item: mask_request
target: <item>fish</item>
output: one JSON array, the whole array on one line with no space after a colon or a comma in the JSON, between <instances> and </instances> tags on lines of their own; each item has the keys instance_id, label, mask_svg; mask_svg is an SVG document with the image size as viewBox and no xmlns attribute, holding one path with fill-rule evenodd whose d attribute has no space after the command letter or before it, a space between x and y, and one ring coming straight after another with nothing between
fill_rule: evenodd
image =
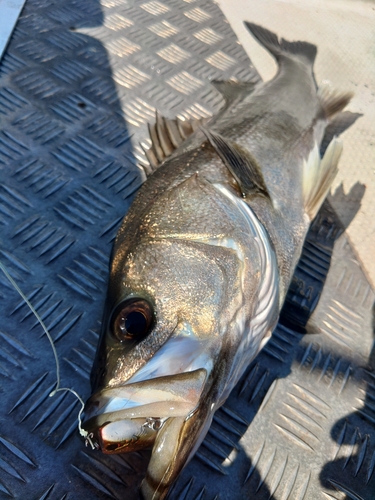
<instances>
[{"instance_id":1,"label":"fish","mask_svg":"<svg viewBox=\"0 0 375 500\"><path fill-rule=\"evenodd\" d=\"M124 453L152 447L151 459L140 490L145 500L163 500L183 468L194 455L210 427L214 413L225 401L250 363L269 340L275 327L309 227L326 197L337 171L343 144L334 136L322 156L320 150L326 128L350 101L352 94L317 86L313 70L317 47L304 41L291 42L254 23L244 22L251 34L276 60L278 67L275 77L267 82L212 81L224 98L223 108L209 120L180 121L156 115L156 123L149 127L152 145L146 152L153 172L140 189L117 234L112 251L108 289L99 341L91 376L92 394L85 405L82 427L104 453Z\"/></svg>"}]
</instances>

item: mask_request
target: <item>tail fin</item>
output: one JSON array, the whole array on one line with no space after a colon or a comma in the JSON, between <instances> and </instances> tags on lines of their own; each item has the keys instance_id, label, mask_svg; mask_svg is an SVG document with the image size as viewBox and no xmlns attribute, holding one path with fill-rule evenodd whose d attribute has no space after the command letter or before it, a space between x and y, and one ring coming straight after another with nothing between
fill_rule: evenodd
<instances>
[{"instance_id":1,"label":"tail fin","mask_svg":"<svg viewBox=\"0 0 375 500\"><path fill-rule=\"evenodd\" d=\"M298 41L296 42L290 42L284 39L279 40L276 34L256 24L244 21L244 24L253 36L273 55L278 62L282 56L288 55L292 55L302 59L309 64L313 65L317 52L317 47L314 45L307 42Z\"/></svg>"}]
</instances>

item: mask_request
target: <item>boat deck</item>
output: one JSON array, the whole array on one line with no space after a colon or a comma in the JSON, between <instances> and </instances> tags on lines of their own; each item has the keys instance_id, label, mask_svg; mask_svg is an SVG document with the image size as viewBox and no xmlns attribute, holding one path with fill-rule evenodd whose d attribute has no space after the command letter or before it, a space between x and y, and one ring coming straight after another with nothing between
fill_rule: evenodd
<instances>
[{"instance_id":1,"label":"boat deck","mask_svg":"<svg viewBox=\"0 0 375 500\"><path fill-rule=\"evenodd\" d=\"M89 379L105 296L109 255L116 231L144 177L145 159L139 143L147 143L147 123L154 120L155 109L164 115L184 118L210 116L224 104L220 95L209 83L213 78L251 80L259 77L218 6L209 0L154 0L146 2L128 0L27 0L0 66L0 257L22 289L32 302L54 337L61 365L62 385L73 388L85 399L90 393ZM175 485L169 498L181 500L243 500L247 499L306 500L375 499L375 363L373 317L374 293L335 213L327 202L311 228L279 325L268 345L252 364L222 409L218 410L208 436ZM110 457L85 447L77 431L78 402L67 392L48 397L55 384L55 364L50 346L38 323L2 274L0 274L0 498L41 500L112 499L136 500L150 452ZM301 333L307 318L318 333Z\"/></svg>"}]
</instances>

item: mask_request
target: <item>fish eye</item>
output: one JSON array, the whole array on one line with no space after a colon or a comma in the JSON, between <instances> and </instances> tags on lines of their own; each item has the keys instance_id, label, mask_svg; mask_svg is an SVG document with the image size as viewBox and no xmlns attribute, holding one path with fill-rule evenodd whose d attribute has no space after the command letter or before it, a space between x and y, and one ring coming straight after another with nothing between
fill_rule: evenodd
<instances>
[{"instance_id":1,"label":"fish eye","mask_svg":"<svg viewBox=\"0 0 375 500\"><path fill-rule=\"evenodd\" d=\"M138 340L146 335L149 331L152 325L153 319L153 311L151 306L145 299L128 299L117 306L112 317L112 332L116 339L122 342L128 340Z\"/></svg>"}]
</instances>

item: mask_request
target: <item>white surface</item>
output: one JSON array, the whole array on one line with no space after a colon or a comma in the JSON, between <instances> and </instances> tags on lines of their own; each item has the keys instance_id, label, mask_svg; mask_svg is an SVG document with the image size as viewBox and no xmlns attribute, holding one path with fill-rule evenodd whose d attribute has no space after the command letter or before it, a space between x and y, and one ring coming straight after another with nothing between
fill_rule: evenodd
<instances>
[{"instance_id":1,"label":"white surface","mask_svg":"<svg viewBox=\"0 0 375 500\"><path fill-rule=\"evenodd\" d=\"M0 61L2 57L15 26L24 4L26 0L0 0Z\"/></svg>"},{"instance_id":2,"label":"white surface","mask_svg":"<svg viewBox=\"0 0 375 500\"><path fill-rule=\"evenodd\" d=\"M331 201L338 214L345 224L350 219L353 208L358 201L358 194L352 193L350 197L345 196L358 182L365 185L365 190L359 210L347 229L347 233L371 283L375 286L375 30L375 1L364 2L357 0L218 0L219 4L228 20L262 78L268 80L275 73L276 65L273 59L252 37L243 25L245 19L262 25L289 40L306 40L318 46L315 72L318 84L325 80L329 80L335 88L355 91L355 96L347 109L354 112L363 114L351 128L342 135L344 150L339 166L339 172L333 185Z\"/></svg>"}]
</instances>

